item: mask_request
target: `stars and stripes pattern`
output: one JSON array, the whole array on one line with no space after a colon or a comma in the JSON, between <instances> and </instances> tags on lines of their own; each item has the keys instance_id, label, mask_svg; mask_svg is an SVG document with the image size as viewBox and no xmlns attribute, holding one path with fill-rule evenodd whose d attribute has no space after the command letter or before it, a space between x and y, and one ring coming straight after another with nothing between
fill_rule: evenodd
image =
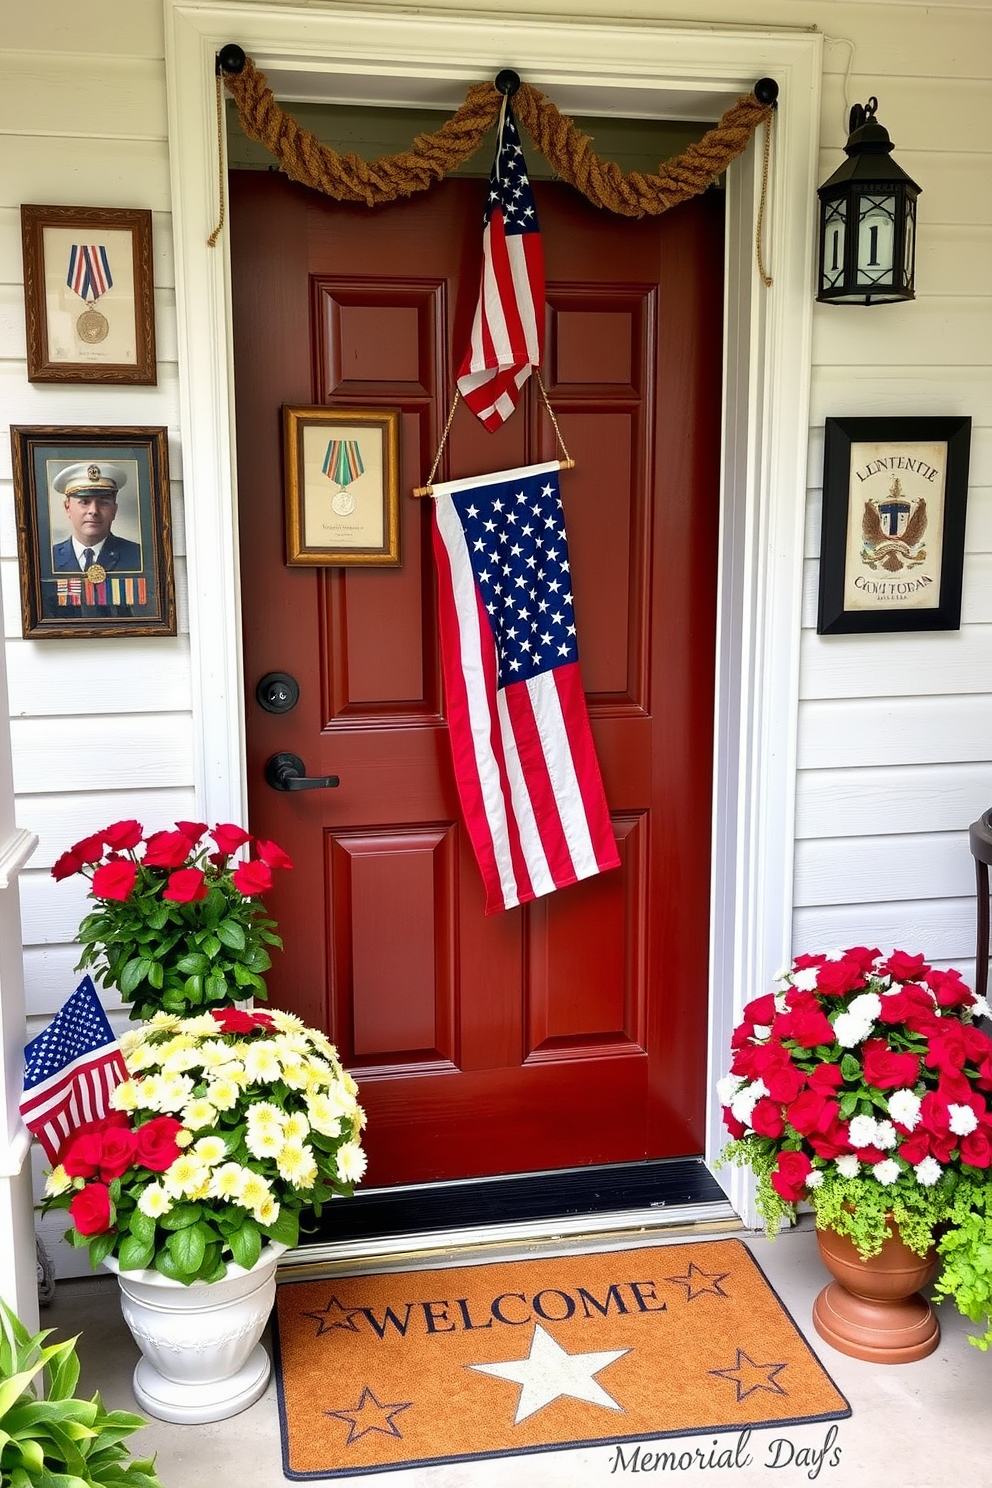
<instances>
[{"instance_id":1,"label":"stars and stripes pattern","mask_svg":"<svg viewBox=\"0 0 992 1488\"><path fill-rule=\"evenodd\" d=\"M111 1091L127 1077L127 1069L113 1030L99 1001L91 978L86 976L45 1029L25 1047L24 1091L19 1108L26 1127L36 1136L53 1165L68 1136L81 1125L109 1114Z\"/></svg>"},{"instance_id":2,"label":"stars and stripes pattern","mask_svg":"<svg viewBox=\"0 0 992 1488\"><path fill-rule=\"evenodd\" d=\"M543 254L534 199L513 114L508 102L504 102L484 219L483 256L480 292L469 345L459 369L456 386L467 404L489 430L495 430L511 415L530 372L541 363L545 310L545 290Z\"/></svg>"},{"instance_id":3,"label":"stars and stripes pattern","mask_svg":"<svg viewBox=\"0 0 992 1488\"><path fill-rule=\"evenodd\" d=\"M569 563L556 461L434 486L434 542L439 578L439 615L449 729L456 778L465 821L485 882L487 913L509 908L613 867L619 860L588 720L579 667Z\"/></svg>"},{"instance_id":4,"label":"stars and stripes pattern","mask_svg":"<svg viewBox=\"0 0 992 1488\"><path fill-rule=\"evenodd\" d=\"M83 300L93 303L112 287L113 282L106 248L101 245L85 245L73 244L70 251L67 280L67 286Z\"/></svg>"}]
</instances>

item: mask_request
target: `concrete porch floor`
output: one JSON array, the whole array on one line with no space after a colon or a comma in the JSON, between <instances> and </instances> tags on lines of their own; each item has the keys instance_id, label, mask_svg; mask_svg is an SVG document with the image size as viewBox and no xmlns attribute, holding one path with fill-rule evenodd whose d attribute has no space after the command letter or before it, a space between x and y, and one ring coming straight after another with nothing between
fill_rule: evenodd
<instances>
[{"instance_id":1,"label":"concrete porch floor","mask_svg":"<svg viewBox=\"0 0 992 1488\"><path fill-rule=\"evenodd\" d=\"M828 1278L818 1258L813 1231L800 1228L773 1241L744 1235L762 1269L852 1408L852 1418L835 1423L840 1460L833 1466L831 1452L817 1469L808 1450L822 1448L829 1423L755 1431L745 1449L751 1464L726 1468L666 1469L656 1476L686 1484L724 1482L739 1488L797 1488L810 1481L850 1488L965 1488L988 1481L992 1451L992 1353L983 1353L968 1343L965 1322L948 1303L940 1307L941 1344L932 1356L915 1364L882 1367L850 1359L829 1347L813 1331L809 1316L815 1295ZM240 1415L213 1425L179 1426L153 1421L131 1440L136 1455L156 1454L163 1488L196 1488L235 1483L248 1488L277 1488L288 1481L282 1471L275 1383L272 1379L262 1400ZM130 1381L138 1353L121 1319L116 1281L108 1276L59 1282L55 1302L42 1312L42 1326L56 1329L58 1339L80 1332L81 1395L99 1389L107 1406L135 1410ZM333 1479L344 1488L377 1478L387 1488L496 1488L524 1483L530 1488L586 1488L631 1476L617 1461L617 1448L604 1446ZM709 1438L659 1439L658 1446L668 1451L712 1443ZM654 1232L644 1236L644 1244L684 1242L689 1236ZM736 1432L721 1437L720 1448L736 1445ZM787 1438L793 1450L771 1446L776 1438ZM588 1241L582 1248L601 1251L612 1247Z\"/></svg>"}]
</instances>

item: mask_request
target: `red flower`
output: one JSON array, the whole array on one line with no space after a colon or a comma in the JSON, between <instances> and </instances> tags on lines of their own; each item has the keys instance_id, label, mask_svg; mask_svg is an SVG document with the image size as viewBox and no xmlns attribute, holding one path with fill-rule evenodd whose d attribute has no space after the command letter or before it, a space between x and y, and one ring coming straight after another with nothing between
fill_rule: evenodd
<instances>
[{"instance_id":1,"label":"red flower","mask_svg":"<svg viewBox=\"0 0 992 1488\"><path fill-rule=\"evenodd\" d=\"M192 850L192 845L184 833L177 831L171 832L159 831L147 839L143 860L145 866L167 869L176 869L184 864Z\"/></svg>"},{"instance_id":2,"label":"red flower","mask_svg":"<svg viewBox=\"0 0 992 1488\"><path fill-rule=\"evenodd\" d=\"M800 1134L808 1136L814 1133L820 1134L830 1130L839 1115L839 1103L812 1088L807 1088L787 1107L786 1114L787 1120Z\"/></svg>"},{"instance_id":3,"label":"red flower","mask_svg":"<svg viewBox=\"0 0 992 1488\"><path fill-rule=\"evenodd\" d=\"M929 1046L924 1058L926 1066L954 1075L962 1069L968 1056L968 1042L965 1029L960 1025L949 1019L940 1019L929 1035Z\"/></svg>"},{"instance_id":4,"label":"red flower","mask_svg":"<svg viewBox=\"0 0 992 1488\"><path fill-rule=\"evenodd\" d=\"M247 1033L253 1031L256 1025L254 1016L247 1011L231 1007L227 1007L220 1009L212 1009L211 1014L218 1023L222 1033Z\"/></svg>"},{"instance_id":5,"label":"red flower","mask_svg":"<svg viewBox=\"0 0 992 1488\"><path fill-rule=\"evenodd\" d=\"M109 1189L105 1184L97 1182L88 1184L74 1196L69 1206L69 1212L75 1228L83 1235L95 1235L104 1233L111 1228L111 1210Z\"/></svg>"},{"instance_id":6,"label":"red flower","mask_svg":"<svg viewBox=\"0 0 992 1488\"><path fill-rule=\"evenodd\" d=\"M816 1153L826 1159L833 1159L842 1154L852 1152L848 1125L836 1116L831 1124L822 1132L811 1132L807 1139Z\"/></svg>"},{"instance_id":7,"label":"red flower","mask_svg":"<svg viewBox=\"0 0 992 1488\"><path fill-rule=\"evenodd\" d=\"M943 1008L950 1008L962 1006L969 1007L974 1003L973 995L962 979L958 971L951 969L947 971L930 970L926 978L927 984L933 991L939 1006Z\"/></svg>"},{"instance_id":8,"label":"red flower","mask_svg":"<svg viewBox=\"0 0 992 1488\"><path fill-rule=\"evenodd\" d=\"M912 956L901 950L897 950L880 966L879 975L890 974L896 981L907 982L919 981L929 973L931 968L925 961L922 953Z\"/></svg>"},{"instance_id":9,"label":"red flower","mask_svg":"<svg viewBox=\"0 0 992 1488\"><path fill-rule=\"evenodd\" d=\"M743 1016L753 1024L765 1026L770 1026L776 1015L776 1007L774 994L769 993L746 1004L743 1010Z\"/></svg>"},{"instance_id":10,"label":"red flower","mask_svg":"<svg viewBox=\"0 0 992 1488\"><path fill-rule=\"evenodd\" d=\"M817 988L820 993L830 996L839 996L858 988L862 988L865 983L864 973L858 962L851 960L845 955L839 960L826 962L820 967L817 977Z\"/></svg>"},{"instance_id":11,"label":"red flower","mask_svg":"<svg viewBox=\"0 0 992 1488\"><path fill-rule=\"evenodd\" d=\"M102 1144L99 1159L99 1176L105 1183L121 1176L134 1162L137 1143L134 1131L123 1126L106 1129L102 1137Z\"/></svg>"},{"instance_id":12,"label":"red flower","mask_svg":"<svg viewBox=\"0 0 992 1488\"><path fill-rule=\"evenodd\" d=\"M173 1117L161 1116L152 1119L136 1129L136 1162L151 1171L165 1172L181 1153L175 1138L182 1129L182 1123Z\"/></svg>"},{"instance_id":13,"label":"red flower","mask_svg":"<svg viewBox=\"0 0 992 1488\"><path fill-rule=\"evenodd\" d=\"M778 1138L784 1131L784 1122L780 1105L767 1097L762 1097L756 1103L751 1114L751 1127L759 1135L772 1138Z\"/></svg>"},{"instance_id":14,"label":"red flower","mask_svg":"<svg viewBox=\"0 0 992 1488\"><path fill-rule=\"evenodd\" d=\"M226 856L233 854L238 848L251 841L250 834L235 824L219 824L209 833L214 839L220 852Z\"/></svg>"},{"instance_id":15,"label":"red flower","mask_svg":"<svg viewBox=\"0 0 992 1488\"><path fill-rule=\"evenodd\" d=\"M880 957L880 952L878 948L869 948L861 946L846 949L843 954L846 960L855 962L865 976L873 972L875 963Z\"/></svg>"},{"instance_id":16,"label":"red flower","mask_svg":"<svg viewBox=\"0 0 992 1488\"><path fill-rule=\"evenodd\" d=\"M802 1197L806 1180L812 1168L811 1160L802 1152L786 1151L779 1154L777 1165L770 1175L771 1184L777 1193L788 1202L798 1202Z\"/></svg>"},{"instance_id":17,"label":"red flower","mask_svg":"<svg viewBox=\"0 0 992 1488\"><path fill-rule=\"evenodd\" d=\"M988 1129L984 1126L980 1126L960 1140L960 1155L963 1162L977 1168L987 1168L992 1166L992 1140Z\"/></svg>"},{"instance_id":18,"label":"red flower","mask_svg":"<svg viewBox=\"0 0 992 1488\"><path fill-rule=\"evenodd\" d=\"M878 1021L888 1024L904 1023L911 1031L925 1033L938 1022L932 999L924 988L912 985L895 992L883 994L880 999L881 1009L878 1015Z\"/></svg>"},{"instance_id":19,"label":"red flower","mask_svg":"<svg viewBox=\"0 0 992 1488\"><path fill-rule=\"evenodd\" d=\"M809 1087L824 1094L830 1094L840 1089L844 1082L843 1072L838 1064L819 1064L809 1077Z\"/></svg>"},{"instance_id":20,"label":"red flower","mask_svg":"<svg viewBox=\"0 0 992 1488\"><path fill-rule=\"evenodd\" d=\"M884 1039L872 1039L864 1044L863 1070L865 1082L881 1090L911 1088L915 1085L919 1077L919 1057L909 1053L892 1052Z\"/></svg>"},{"instance_id":21,"label":"red flower","mask_svg":"<svg viewBox=\"0 0 992 1488\"><path fill-rule=\"evenodd\" d=\"M833 1045L835 1041L833 1027L820 1007L814 994L810 992L795 994L788 1011L777 1015L772 1026L774 1037L793 1040L806 1048L814 1048L820 1045Z\"/></svg>"},{"instance_id":22,"label":"red flower","mask_svg":"<svg viewBox=\"0 0 992 1488\"><path fill-rule=\"evenodd\" d=\"M162 896L164 900L180 903L189 903L201 901L207 897L208 889L203 872L197 868L178 869L171 874Z\"/></svg>"},{"instance_id":23,"label":"red flower","mask_svg":"<svg viewBox=\"0 0 992 1488\"><path fill-rule=\"evenodd\" d=\"M117 851L132 849L142 840L143 827L135 820L131 819L121 821L110 825L104 830L103 837L105 842L112 850Z\"/></svg>"},{"instance_id":24,"label":"red flower","mask_svg":"<svg viewBox=\"0 0 992 1488\"><path fill-rule=\"evenodd\" d=\"M724 1106L722 1109L723 1120L732 1138L737 1139L744 1137L747 1133L747 1128L738 1118L734 1116L729 1107Z\"/></svg>"},{"instance_id":25,"label":"red flower","mask_svg":"<svg viewBox=\"0 0 992 1488\"><path fill-rule=\"evenodd\" d=\"M293 865L292 861L288 854L274 842L259 840L256 843L256 851L259 858L271 868L291 869Z\"/></svg>"},{"instance_id":26,"label":"red flower","mask_svg":"<svg viewBox=\"0 0 992 1488\"><path fill-rule=\"evenodd\" d=\"M272 886L272 876L270 868L258 858L239 865L232 874L232 879L235 886L245 898L266 892Z\"/></svg>"},{"instance_id":27,"label":"red flower","mask_svg":"<svg viewBox=\"0 0 992 1488\"><path fill-rule=\"evenodd\" d=\"M98 1172L106 1134L114 1129L125 1129L130 1127L130 1119L125 1112L114 1112L105 1117L82 1124L68 1136L59 1153L59 1160L71 1177L92 1177Z\"/></svg>"},{"instance_id":28,"label":"red flower","mask_svg":"<svg viewBox=\"0 0 992 1488\"><path fill-rule=\"evenodd\" d=\"M74 844L71 850L83 864L96 862L103 856L104 840L102 833L97 833Z\"/></svg>"},{"instance_id":29,"label":"red flower","mask_svg":"<svg viewBox=\"0 0 992 1488\"><path fill-rule=\"evenodd\" d=\"M111 860L94 871L92 882L92 892L96 897L123 902L128 899L134 887L137 875L137 866L132 860L119 858Z\"/></svg>"},{"instance_id":30,"label":"red flower","mask_svg":"<svg viewBox=\"0 0 992 1488\"><path fill-rule=\"evenodd\" d=\"M908 1163L914 1166L931 1154L931 1135L924 1129L919 1127L903 1139L898 1148L898 1156Z\"/></svg>"},{"instance_id":31,"label":"red flower","mask_svg":"<svg viewBox=\"0 0 992 1488\"><path fill-rule=\"evenodd\" d=\"M186 836L194 848L207 830L207 824L193 821L177 821L176 828Z\"/></svg>"},{"instance_id":32,"label":"red flower","mask_svg":"<svg viewBox=\"0 0 992 1488\"><path fill-rule=\"evenodd\" d=\"M74 851L70 849L62 854L56 861L52 868L51 872L56 881L60 881L79 872L83 862Z\"/></svg>"},{"instance_id":33,"label":"red flower","mask_svg":"<svg viewBox=\"0 0 992 1488\"><path fill-rule=\"evenodd\" d=\"M802 970L823 965L826 959L825 954L813 954L805 953L796 957L793 964L796 970Z\"/></svg>"}]
</instances>

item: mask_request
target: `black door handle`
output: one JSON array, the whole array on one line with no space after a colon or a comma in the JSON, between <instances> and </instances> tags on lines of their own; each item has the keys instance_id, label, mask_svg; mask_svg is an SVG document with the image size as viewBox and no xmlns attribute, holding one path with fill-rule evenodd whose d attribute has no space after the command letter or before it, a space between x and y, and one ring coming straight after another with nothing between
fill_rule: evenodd
<instances>
[{"instance_id":1,"label":"black door handle","mask_svg":"<svg viewBox=\"0 0 992 1488\"><path fill-rule=\"evenodd\" d=\"M306 767L302 759L294 754L285 752L273 755L267 761L264 768L264 777L271 788L282 791L298 791L337 787L340 782L337 776L328 776L310 777L306 775Z\"/></svg>"}]
</instances>

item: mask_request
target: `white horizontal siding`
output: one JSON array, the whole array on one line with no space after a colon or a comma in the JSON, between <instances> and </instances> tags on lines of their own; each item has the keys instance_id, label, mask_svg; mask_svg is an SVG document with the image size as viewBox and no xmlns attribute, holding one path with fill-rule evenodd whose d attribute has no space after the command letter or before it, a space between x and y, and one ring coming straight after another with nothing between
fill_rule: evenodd
<instances>
[{"instance_id":1,"label":"white horizontal siding","mask_svg":"<svg viewBox=\"0 0 992 1488\"><path fill-rule=\"evenodd\" d=\"M873 837L910 832L955 832L975 820L992 802L992 759L976 762L855 768L799 770L797 784L796 839Z\"/></svg>"}]
</instances>

